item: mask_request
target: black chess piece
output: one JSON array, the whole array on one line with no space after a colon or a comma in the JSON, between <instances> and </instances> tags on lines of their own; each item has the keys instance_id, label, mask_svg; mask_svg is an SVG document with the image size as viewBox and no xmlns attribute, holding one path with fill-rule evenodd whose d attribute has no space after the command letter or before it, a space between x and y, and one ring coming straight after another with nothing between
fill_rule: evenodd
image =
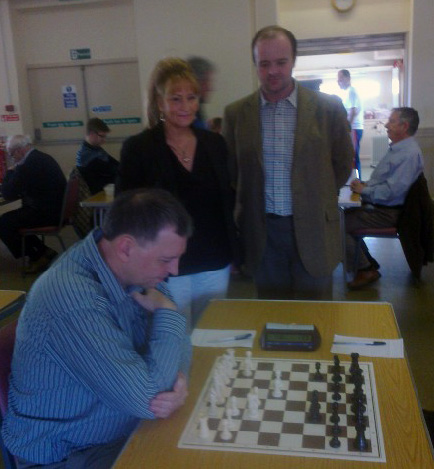
<instances>
[{"instance_id":1,"label":"black chess piece","mask_svg":"<svg viewBox=\"0 0 434 469\"><path fill-rule=\"evenodd\" d=\"M362 423L357 422L356 425L356 429L357 433L356 437L354 441L354 446L357 450L362 451L367 451L368 449L368 443L365 436L365 425Z\"/></svg>"},{"instance_id":2,"label":"black chess piece","mask_svg":"<svg viewBox=\"0 0 434 469\"><path fill-rule=\"evenodd\" d=\"M320 408L321 406L319 402L318 391L314 390L312 394L311 404L310 407L308 416L308 420L311 422L319 422L321 418L320 412Z\"/></svg>"},{"instance_id":3,"label":"black chess piece","mask_svg":"<svg viewBox=\"0 0 434 469\"><path fill-rule=\"evenodd\" d=\"M357 353L351 353L351 356L352 362L350 366L349 372L352 374L355 368L359 368L358 360L359 358L359 354Z\"/></svg>"},{"instance_id":4,"label":"black chess piece","mask_svg":"<svg viewBox=\"0 0 434 469\"><path fill-rule=\"evenodd\" d=\"M332 398L334 401L338 401L341 400L341 395L339 394L340 388L340 384L341 383L337 382L333 384L333 388L334 394L333 392Z\"/></svg>"},{"instance_id":5,"label":"black chess piece","mask_svg":"<svg viewBox=\"0 0 434 469\"><path fill-rule=\"evenodd\" d=\"M323 381L323 376L320 372L321 365L320 362L316 362L315 366L316 370L316 372L313 377L314 381Z\"/></svg>"},{"instance_id":6,"label":"black chess piece","mask_svg":"<svg viewBox=\"0 0 434 469\"><path fill-rule=\"evenodd\" d=\"M334 448L339 448L341 445L341 443L337 436L338 435L334 435L330 441L330 446Z\"/></svg>"},{"instance_id":7,"label":"black chess piece","mask_svg":"<svg viewBox=\"0 0 434 469\"><path fill-rule=\"evenodd\" d=\"M333 372L339 372L340 374L340 361L338 355L334 355L334 361Z\"/></svg>"}]
</instances>

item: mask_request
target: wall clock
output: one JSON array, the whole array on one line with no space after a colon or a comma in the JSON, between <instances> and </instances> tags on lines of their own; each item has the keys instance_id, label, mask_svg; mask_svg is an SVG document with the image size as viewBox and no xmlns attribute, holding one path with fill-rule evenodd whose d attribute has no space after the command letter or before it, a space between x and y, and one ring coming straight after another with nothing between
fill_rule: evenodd
<instances>
[{"instance_id":1,"label":"wall clock","mask_svg":"<svg viewBox=\"0 0 434 469\"><path fill-rule=\"evenodd\" d=\"M340 12L346 12L350 10L355 6L356 0L332 0L332 4L335 9Z\"/></svg>"}]
</instances>

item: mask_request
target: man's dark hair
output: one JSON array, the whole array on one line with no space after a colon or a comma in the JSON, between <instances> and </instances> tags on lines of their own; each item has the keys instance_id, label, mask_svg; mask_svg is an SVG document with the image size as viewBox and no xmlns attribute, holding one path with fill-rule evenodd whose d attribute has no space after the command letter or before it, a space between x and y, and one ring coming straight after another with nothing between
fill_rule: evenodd
<instances>
[{"instance_id":1,"label":"man's dark hair","mask_svg":"<svg viewBox=\"0 0 434 469\"><path fill-rule=\"evenodd\" d=\"M351 78L351 74L350 74L349 70L345 69L341 69L339 72L345 77L347 78Z\"/></svg>"},{"instance_id":2,"label":"man's dark hair","mask_svg":"<svg viewBox=\"0 0 434 469\"><path fill-rule=\"evenodd\" d=\"M129 234L143 243L155 241L160 231L168 227L173 227L178 235L184 237L189 237L192 232L192 223L191 218L181 203L172 195L168 192L160 189L138 189L124 192L117 196L105 216L102 228L104 238L110 241L123 234Z\"/></svg>"},{"instance_id":3,"label":"man's dark hair","mask_svg":"<svg viewBox=\"0 0 434 469\"><path fill-rule=\"evenodd\" d=\"M106 123L102 120L98 118L92 118L88 120L86 127L86 133L89 134L92 132L97 133L101 132L106 133L110 132L110 129Z\"/></svg>"},{"instance_id":4,"label":"man's dark hair","mask_svg":"<svg viewBox=\"0 0 434 469\"><path fill-rule=\"evenodd\" d=\"M207 59L202 57L192 56L186 59L187 62L190 66L196 78L199 82L205 79L209 73L215 72L215 67L213 63Z\"/></svg>"},{"instance_id":5,"label":"man's dark hair","mask_svg":"<svg viewBox=\"0 0 434 469\"><path fill-rule=\"evenodd\" d=\"M414 108L408 107L399 107L397 108L393 108L391 112L397 112L400 114L399 118L402 123L405 122L409 125L407 133L411 136L416 134L419 124L419 117L418 113Z\"/></svg>"},{"instance_id":6,"label":"man's dark hair","mask_svg":"<svg viewBox=\"0 0 434 469\"><path fill-rule=\"evenodd\" d=\"M275 38L278 34L284 34L288 39L292 47L293 57L295 61L297 53L297 42L295 37L292 32L282 27L276 25L272 25L263 28L258 31L252 39L251 46L253 61L255 64L255 52L254 54L256 43L260 40L267 39L271 39Z\"/></svg>"}]
</instances>

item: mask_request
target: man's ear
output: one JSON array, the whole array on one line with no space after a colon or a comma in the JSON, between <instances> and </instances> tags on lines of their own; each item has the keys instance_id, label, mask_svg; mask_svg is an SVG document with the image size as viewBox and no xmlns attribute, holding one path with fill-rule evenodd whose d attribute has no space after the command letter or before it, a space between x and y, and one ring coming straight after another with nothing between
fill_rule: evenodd
<instances>
[{"instance_id":1,"label":"man's ear","mask_svg":"<svg viewBox=\"0 0 434 469\"><path fill-rule=\"evenodd\" d=\"M116 238L115 243L115 248L117 256L122 262L127 262L130 258L132 254L133 249L136 244L134 238L129 235L125 234L120 236Z\"/></svg>"}]
</instances>

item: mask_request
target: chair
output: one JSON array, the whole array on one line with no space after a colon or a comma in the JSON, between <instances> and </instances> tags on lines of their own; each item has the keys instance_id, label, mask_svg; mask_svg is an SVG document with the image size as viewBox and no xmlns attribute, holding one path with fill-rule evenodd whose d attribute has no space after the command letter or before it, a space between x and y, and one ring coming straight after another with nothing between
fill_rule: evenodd
<instances>
[{"instance_id":1,"label":"chair","mask_svg":"<svg viewBox=\"0 0 434 469\"><path fill-rule=\"evenodd\" d=\"M72 225L77 235L82 240L93 228L93 212L92 208L82 207L79 203L72 220ZM71 172L70 177L78 177L78 198L79 202L89 198L92 195L89 187L77 167L74 167Z\"/></svg>"},{"instance_id":2,"label":"chair","mask_svg":"<svg viewBox=\"0 0 434 469\"><path fill-rule=\"evenodd\" d=\"M410 188L405 199L401 213L396 227L382 228L370 228L357 230L351 233L357 240L357 245L354 262L356 274L357 269L362 240L366 237L383 238L399 238L402 247L408 264L414 276L418 279L420 278L422 266L429 262L433 262L434 256L434 214L433 203L429 193L425 176L422 172Z\"/></svg>"},{"instance_id":3,"label":"chair","mask_svg":"<svg viewBox=\"0 0 434 469\"><path fill-rule=\"evenodd\" d=\"M0 329L0 428L7 409L9 382L9 377L10 371L15 339L15 333L17 324L17 320L15 320ZM0 444L3 460L6 469L15 469L16 467L14 457L12 456L4 445L2 438L0 437Z\"/></svg>"},{"instance_id":4,"label":"chair","mask_svg":"<svg viewBox=\"0 0 434 469\"><path fill-rule=\"evenodd\" d=\"M71 225L73 217L78 208L79 200L78 189L79 191L79 184L78 177L71 175L68 180L65 191L63 201L59 223L56 225L44 226L29 228L23 228L18 231L22 238L22 269L23 277L25 274L25 237L33 235L41 236L44 243L46 236L54 236L58 239L63 251L67 251L63 240L61 234L62 229L67 225Z\"/></svg>"}]
</instances>

